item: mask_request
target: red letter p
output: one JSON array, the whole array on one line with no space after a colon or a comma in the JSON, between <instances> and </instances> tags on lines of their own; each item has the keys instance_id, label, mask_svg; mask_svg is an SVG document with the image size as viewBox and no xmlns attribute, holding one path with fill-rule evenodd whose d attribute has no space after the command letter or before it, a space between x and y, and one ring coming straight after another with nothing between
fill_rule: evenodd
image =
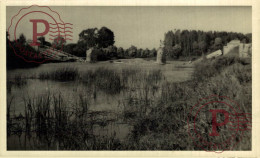
<instances>
[{"instance_id":1,"label":"red letter p","mask_svg":"<svg viewBox=\"0 0 260 158\"><path fill-rule=\"evenodd\" d=\"M212 113L212 133L208 134L211 136L219 136L219 133L217 131L217 126L222 126L228 123L229 119L229 113L226 111L222 109L216 109L212 110L211 108L210 112ZM223 113L225 118L224 121L225 122L217 123L217 113Z\"/></svg>"},{"instance_id":2,"label":"red letter p","mask_svg":"<svg viewBox=\"0 0 260 158\"><path fill-rule=\"evenodd\" d=\"M39 36L43 36L49 32L49 24L46 20L38 19L34 19L29 21L33 23L33 43L31 43L31 46L39 46L40 44L41 43L37 43L37 37ZM45 25L45 29L44 32L40 33L37 32L37 23L43 23Z\"/></svg>"}]
</instances>

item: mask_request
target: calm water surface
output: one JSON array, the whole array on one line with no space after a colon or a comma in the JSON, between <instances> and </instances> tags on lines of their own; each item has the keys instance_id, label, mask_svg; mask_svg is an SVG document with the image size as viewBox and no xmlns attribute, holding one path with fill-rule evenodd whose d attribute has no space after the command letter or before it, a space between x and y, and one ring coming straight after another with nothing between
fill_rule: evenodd
<instances>
[{"instance_id":1,"label":"calm water surface","mask_svg":"<svg viewBox=\"0 0 260 158\"><path fill-rule=\"evenodd\" d=\"M47 80L31 79L27 79L27 84L20 87L12 86L10 90L7 94L7 101L10 101L12 98L12 109L16 115L24 115L25 103L23 98L35 98L38 96L46 94L51 92L51 94L58 94L65 98L64 102L68 104L66 105L71 105L75 104L78 94L89 95L90 101L89 111L105 111L109 113L109 115L98 117L108 117L107 119L115 120L104 126L95 125L93 130L95 135L100 136L114 136L121 140L125 140L132 128L131 124L128 124L121 119L116 118L115 114L120 114L123 108L120 102L124 98L125 92L123 91L117 94L112 95L102 91L97 91L94 98L93 93L85 94L90 88L90 86L81 83L75 82L60 82ZM179 82L184 81L190 79L192 72L193 68L175 68L172 64L160 65L150 65L144 62L141 66L142 69L148 70L157 69L161 69L166 81L171 82ZM14 135L8 137L7 142L8 150L35 150L35 146L37 143L38 148L54 150L58 148L54 144L50 145L42 144L33 136L29 138L24 133L20 136ZM50 64L44 64L37 68L28 69L24 69L10 70L7 74L8 78L12 78L17 74L21 74L24 76L37 75L37 73L45 71L49 71L58 67L66 65L72 65L71 63L54 63ZM129 67L130 64L112 64L105 62L98 65L93 64L79 63L73 65L73 66L78 68L79 72L83 72L88 69L93 69L93 67L106 67L120 69L120 68ZM131 62L131 66L135 66L140 67L140 63L132 64ZM177 64L182 65L181 62Z\"/></svg>"}]
</instances>

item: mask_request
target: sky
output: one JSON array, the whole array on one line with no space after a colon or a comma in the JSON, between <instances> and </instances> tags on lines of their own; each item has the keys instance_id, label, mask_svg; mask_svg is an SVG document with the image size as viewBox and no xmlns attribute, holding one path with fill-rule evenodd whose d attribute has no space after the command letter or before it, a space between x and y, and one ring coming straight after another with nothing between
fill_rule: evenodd
<instances>
[{"instance_id":1,"label":"sky","mask_svg":"<svg viewBox=\"0 0 260 158\"><path fill-rule=\"evenodd\" d=\"M86 7L78 6L68 7L49 7L59 13L62 20L66 23L73 23L73 36L72 41L68 41L67 43L75 43L79 40L78 36L81 31L88 28L100 28L104 26L110 29L114 32L115 40L115 45L118 47L128 48L132 45L145 49L146 48L152 49L153 48L158 48L160 44L160 40L164 40L164 35L167 31L177 29L183 30L185 29L192 30L215 31L228 31L246 33L252 33L252 7L242 7L228 6L223 7L219 6L213 7L182 7L178 6L157 7L153 6L149 7L123 7L119 6L115 7L90 6ZM7 7L7 19L6 24L7 30L11 22L11 18L16 14L17 14L22 7ZM32 39L32 27L26 27L21 25L20 32L24 33L27 39ZM42 16L37 16L38 19Z\"/></svg>"}]
</instances>

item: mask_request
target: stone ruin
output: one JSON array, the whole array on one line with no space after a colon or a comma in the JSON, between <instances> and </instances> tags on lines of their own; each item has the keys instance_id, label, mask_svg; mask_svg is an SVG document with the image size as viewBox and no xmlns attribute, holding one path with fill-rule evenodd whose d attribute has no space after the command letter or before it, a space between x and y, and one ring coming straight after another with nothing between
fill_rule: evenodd
<instances>
[{"instance_id":1,"label":"stone ruin","mask_svg":"<svg viewBox=\"0 0 260 158\"><path fill-rule=\"evenodd\" d=\"M246 58L251 57L252 53L252 44L251 43L249 44L243 44L245 43L239 45L239 57Z\"/></svg>"},{"instance_id":2,"label":"stone ruin","mask_svg":"<svg viewBox=\"0 0 260 158\"><path fill-rule=\"evenodd\" d=\"M164 52L162 47L158 47L160 48L157 50L157 58L156 63L161 64L165 64L166 62L166 56L165 52Z\"/></svg>"},{"instance_id":3,"label":"stone ruin","mask_svg":"<svg viewBox=\"0 0 260 158\"><path fill-rule=\"evenodd\" d=\"M247 58L251 56L252 50L252 45L253 44L249 43L248 44L242 43L238 40L234 40L230 41L225 47L224 45L223 51L223 55L237 55L242 58Z\"/></svg>"},{"instance_id":4,"label":"stone ruin","mask_svg":"<svg viewBox=\"0 0 260 158\"><path fill-rule=\"evenodd\" d=\"M87 51L86 49L86 58L85 62L95 62L96 61L94 57L95 57L94 50L93 46L91 49L90 47Z\"/></svg>"}]
</instances>

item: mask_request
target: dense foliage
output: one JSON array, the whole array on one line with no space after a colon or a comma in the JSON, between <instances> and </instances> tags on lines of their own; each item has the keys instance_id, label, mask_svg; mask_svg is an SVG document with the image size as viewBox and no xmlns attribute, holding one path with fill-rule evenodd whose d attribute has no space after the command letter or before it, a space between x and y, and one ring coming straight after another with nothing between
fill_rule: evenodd
<instances>
[{"instance_id":1,"label":"dense foliage","mask_svg":"<svg viewBox=\"0 0 260 158\"><path fill-rule=\"evenodd\" d=\"M66 41L61 37L56 37L62 40L55 39L52 43L45 40L45 37L39 37L38 40L41 44L41 46L51 46L55 45L55 48L61 49L66 52L80 57L86 57L86 51L90 48L94 48L97 60L100 61L108 60L118 58L120 59L125 58L151 58L156 57L157 52L155 48L151 49L145 48L147 49L138 48L132 45L127 49L123 49L122 47L118 47L114 46L114 35L113 31L106 27L99 28L101 29L93 28L89 28L82 31L79 35L79 39L77 43L72 43L66 44ZM172 59L180 59L190 60L195 57L195 58L214 51L219 49L222 50L225 45L232 40L239 40L244 43L252 43L252 34L246 34L231 32L224 32L208 31L208 32L192 30L175 30L173 31L168 31L165 35L163 43L163 47L167 57L167 60ZM20 59L16 59L10 48L9 43L16 43L14 42L9 42L7 37L7 52L8 62L9 68L12 64L12 62L16 63L20 63ZM26 37L23 35L21 35L18 42L25 46L26 41ZM26 44L27 49L33 50L33 48Z\"/></svg>"},{"instance_id":2,"label":"dense foliage","mask_svg":"<svg viewBox=\"0 0 260 158\"><path fill-rule=\"evenodd\" d=\"M202 31L190 30L175 30L173 31L169 31L165 33L164 44L164 49L166 52L168 57L173 58L178 58L181 56L185 57L196 56L200 56L204 53L206 53L211 52L220 49L220 51L223 47L225 45L232 40L239 40L245 43L251 43L252 41L252 34L246 34L231 32L227 32L221 31L223 32L210 31L206 32Z\"/></svg>"},{"instance_id":3,"label":"dense foliage","mask_svg":"<svg viewBox=\"0 0 260 158\"><path fill-rule=\"evenodd\" d=\"M24 57L25 58L23 59L22 58L17 56L14 52L14 51L18 53L23 51L21 51L22 48L25 52L27 51L32 53L36 53L36 50L29 45L26 44L26 38L22 33L17 41L10 41L8 37L9 37L9 35L7 31L6 34L6 50L7 68L9 69L22 68L35 67L39 65L40 64L30 62L26 62L24 59L27 59L27 60L31 57L29 56L33 56L33 54L27 54L27 55L20 53L19 55Z\"/></svg>"},{"instance_id":4,"label":"dense foliage","mask_svg":"<svg viewBox=\"0 0 260 158\"><path fill-rule=\"evenodd\" d=\"M140 58L155 57L156 55L156 49L149 50L148 48L144 49L139 49L135 46L132 45L131 47L127 49L123 49L122 47L118 47L114 46L115 41L114 40L114 35L113 31L112 31L106 27L102 27L101 29L94 28L90 28L82 31L79 35L79 39L77 43L68 44L64 47L64 51L72 54L78 56L83 57L87 56L85 51L92 47L96 48L94 50L97 56L97 61L107 60L115 58Z\"/></svg>"},{"instance_id":5,"label":"dense foliage","mask_svg":"<svg viewBox=\"0 0 260 158\"><path fill-rule=\"evenodd\" d=\"M226 44L232 40L239 40L245 43L252 43L252 34L245 34L233 32L226 32L222 31L220 32L214 31L203 32L205 31L187 30L175 30L173 31L169 31L165 33L165 37L163 42L164 50L166 53L168 59L178 59L181 57L186 58L197 57L214 51L219 49L221 50ZM99 50L98 60L107 60L113 58L145 58L156 57L156 49L154 48L151 50L147 48L146 49L138 48L132 45L128 49L118 48L114 45L114 35L112 31L104 26L99 30L96 28L87 29L82 31L79 35L79 40L77 44L68 44L64 50L75 55L83 57L85 56L85 51L91 47L94 47Z\"/></svg>"}]
</instances>

